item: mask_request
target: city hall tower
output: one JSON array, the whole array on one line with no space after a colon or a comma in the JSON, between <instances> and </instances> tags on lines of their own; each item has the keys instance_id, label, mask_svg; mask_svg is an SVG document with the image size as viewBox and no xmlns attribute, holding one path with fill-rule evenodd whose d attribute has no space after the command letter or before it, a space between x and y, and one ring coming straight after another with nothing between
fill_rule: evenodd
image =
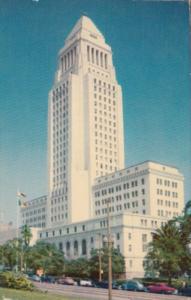
<instances>
[{"instance_id":1,"label":"city hall tower","mask_svg":"<svg viewBox=\"0 0 191 300\"><path fill-rule=\"evenodd\" d=\"M49 164L48 175L49 181L48 212L49 226L54 226L68 224L85 220L91 218L93 214L92 201L92 187L95 178L106 175L113 172L124 168L124 147L123 124L122 94L121 89L116 79L115 70L112 60L112 52L110 46L107 45L102 34L88 17L82 16L78 21L69 35L66 39L64 47L60 51L58 57L58 65L53 86L49 94L48 137L48 158Z\"/></svg>"}]
</instances>

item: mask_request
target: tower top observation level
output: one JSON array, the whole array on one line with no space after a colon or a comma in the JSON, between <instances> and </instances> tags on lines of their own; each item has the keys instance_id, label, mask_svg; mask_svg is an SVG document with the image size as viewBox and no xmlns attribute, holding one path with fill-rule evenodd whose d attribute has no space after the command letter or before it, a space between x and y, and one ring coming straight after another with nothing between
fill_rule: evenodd
<instances>
[{"instance_id":1,"label":"tower top observation level","mask_svg":"<svg viewBox=\"0 0 191 300\"><path fill-rule=\"evenodd\" d=\"M81 39L86 40L93 43L103 47L106 50L111 51L111 47L109 46L105 43L105 39L101 32L100 31L88 16L82 16L81 17L77 22L70 33L66 38L64 47L60 50L59 54L61 54L75 42Z\"/></svg>"}]
</instances>

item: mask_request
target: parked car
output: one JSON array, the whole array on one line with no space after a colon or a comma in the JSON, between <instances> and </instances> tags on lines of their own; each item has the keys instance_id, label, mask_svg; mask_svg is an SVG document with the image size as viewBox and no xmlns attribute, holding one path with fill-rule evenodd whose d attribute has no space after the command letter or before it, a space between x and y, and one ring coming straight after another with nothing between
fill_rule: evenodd
<instances>
[{"instance_id":1,"label":"parked car","mask_svg":"<svg viewBox=\"0 0 191 300\"><path fill-rule=\"evenodd\" d=\"M95 287L99 288L103 288L108 289L108 281L99 281L101 282L97 281L95 282L94 282L91 284ZM119 289L119 287L114 280L112 283L112 289Z\"/></svg>"},{"instance_id":2,"label":"parked car","mask_svg":"<svg viewBox=\"0 0 191 300\"><path fill-rule=\"evenodd\" d=\"M174 288L167 285L163 283L159 283L155 284L147 286L147 290L150 292L154 293L169 294L177 294L178 291Z\"/></svg>"},{"instance_id":3,"label":"parked car","mask_svg":"<svg viewBox=\"0 0 191 300\"><path fill-rule=\"evenodd\" d=\"M135 291L146 292L147 290L147 289L143 284L138 281L134 280L129 280L127 281L121 285L121 289L124 290Z\"/></svg>"},{"instance_id":4,"label":"parked car","mask_svg":"<svg viewBox=\"0 0 191 300\"><path fill-rule=\"evenodd\" d=\"M62 277L58 279L57 282L59 284L71 285L75 285L75 281L70 277Z\"/></svg>"},{"instance_id":5,"label":"parked car","mask_svg":"<svg viewBox=\"0 0 191 300\"><path fill-rule=\"evenodd\" d=\"M91 280L87 280L81 279L83 280L79 280L79 285L82 286L91 287L92 285L92 281Z\"/></svg>"},{"instance_id":6,"label":"parked car","mask_svg":"<svg viewBox=\"0 0 191 300\"><path fill-rule=\"evenodd\" d=\"M43 275L41 277L41 282L51 283L55 283L56 281L54 277L53 276L49 276Z\"/></svg>"},{"instance_id":7,"label":"parked car","mask_svg":"<svg viewBox=\"0 0 191 300\"><path fill-rule=\"evenodd\" d=\"M29 275L28 278L29 279L33 281L40 282L41 280L41 278L37 275Z\"/></svg>"},{"instance_id":8,"label":"parked car","mask_svg":"<svg viewBox=\"0 0 191 300\"><path fill-rule=\"evenodd\" d=\"M183 287L178 290L178 294L180 295L187 296L191 296L191 286L187 286Z\"/></svg>"}]
</instances>

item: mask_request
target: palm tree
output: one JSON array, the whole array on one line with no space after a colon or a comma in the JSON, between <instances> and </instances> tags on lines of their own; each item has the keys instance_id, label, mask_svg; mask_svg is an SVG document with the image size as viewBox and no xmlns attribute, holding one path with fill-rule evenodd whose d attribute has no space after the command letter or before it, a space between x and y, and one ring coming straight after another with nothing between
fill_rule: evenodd
<instances>
[{"instance_id":1,"label":"palm tree","mask_svg":"<svg viewBox=\"0 0 191 300\"><path fill-rule=\"evenodd\" d=\"M24 245L27 247L29 246L32 236L31 230L29 226L28 225L24 225L22 228L21 233L23 241L24 241Z\"/></svg>"},{"instance_id":2,"label":"palm tree","mask_svg":"<svg viewBox=\"0 0 191 300\"><path fill-rule=\"evenodd\" d=\"M183 274L186 268L189 268L190 264L190 257L188 249L186 246L186 239L183 233L181 228L177 227L174 222L169 222L160 229L157 229L153 234L153 239L149 246L149 250L146 258L147 260L146 271L157 271L163 276L167 276L169 284L171 283L171 278L176 275Z\"/></svg>"},{"instance_id":3,"label":"palm tree","mask_svg":"<svg viewBox=\"0 0 191 300\"><path fill-rule=\"evenodd\" d=\"M27 269L27 263L28 251L30 243L32 236L31 230L29 226L25 224L22 228L21 232L22 240L22 248L20 253L21 265L20 267L22 272L23 267L23 263L24 265L25 272ZM24 246L23 248L23 244L24 242Z\"/></svg>"},{"instance_id":4,"label":"palm tree","mask_svg":"<svg viewBox=\"0 0 191 300\"><path fill-rule=\"evenodd\" d=\"M169 221L170 222L176 224L176 225L179 229L181 237L183 243L188 246L190 244L191 240L191 200L189 200L186 204L183 211L183 214Z\"/></svg>"}]
</instances>

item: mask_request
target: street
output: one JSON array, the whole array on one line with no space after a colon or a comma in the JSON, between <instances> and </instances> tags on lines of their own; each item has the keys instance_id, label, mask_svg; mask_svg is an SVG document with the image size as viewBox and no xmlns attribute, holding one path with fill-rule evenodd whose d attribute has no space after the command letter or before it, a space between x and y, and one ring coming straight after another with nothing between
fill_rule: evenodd
<instances>
[{"instance_id":1,"label":"street","mask_svg":"<svg viewBox=\"0 0 191 300\"><path fill-rule=\"evenodd\" d=\"M39 289L43 291L47 291L49 293L57 294L74 297L84 299L92 299L94 300L107 299L108 295L107 293L107 289L96 288L88 287L72 286L55 284L43 283L36 283L35 281L35 286ZM187 297L175 295L169 295L155 294L149 293L135 292L116 290L112 290L112 299L115 300L125 299L128 300L159 300L157 299L164 300L191 300L191 297Z\"/></svg>"}]
</instances>

